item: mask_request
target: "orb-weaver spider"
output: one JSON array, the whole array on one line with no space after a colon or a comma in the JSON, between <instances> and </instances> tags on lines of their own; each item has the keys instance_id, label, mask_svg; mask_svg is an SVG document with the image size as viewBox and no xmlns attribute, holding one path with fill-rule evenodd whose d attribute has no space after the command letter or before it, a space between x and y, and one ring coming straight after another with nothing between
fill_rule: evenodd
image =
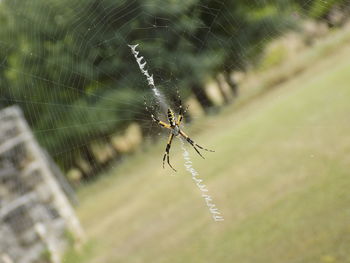
<instances>
[{"instance_id":1,"label":"orb-weaver spider","mask_svg":"<svg viewBox=\"0 0 350 263\"><path fill-rule=\"evenodd\" d=\"M203 147L194 142L188 135L180 129L180 125L186 112L188 108L188 105L184 111L182 105L178 90L177 92L179 107L179 108L179 112L176 120L176 117L173 111L169 108L168 107L167 113L168 123L164 122L160 120L151 113L147 105L146 100L144 102L146 110L150 113L152 120L162 127L170 130L170 134L169 135L168 140L163 158L163 169L164 167L165 159L167 159L167 162L170 167L176 172L176 171L172 166L170 163L169 158L170 147L174 137L179 135L186 139L186 140L195 150L200 156L204 159L203 155L201 154L197 148L197 147L203 150L211 152L215 152L212 150L210 150Z\"/></svg>"}]
</instances>

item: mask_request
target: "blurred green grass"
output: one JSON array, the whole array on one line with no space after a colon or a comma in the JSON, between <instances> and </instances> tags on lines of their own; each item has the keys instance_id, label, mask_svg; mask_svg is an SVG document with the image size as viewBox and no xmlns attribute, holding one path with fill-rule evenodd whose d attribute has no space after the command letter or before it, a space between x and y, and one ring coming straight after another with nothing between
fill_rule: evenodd
<instances>
[{"instance_id":1,"label":"blurred green grass","mask_svg":"<svg viewBox=\"0 0 350 263\"><path fill-rule=\"evenodd\" d=\"M161 163L165 142L158 144L148 152L140 153L97 181L82 188L79 193L81 202L78 213L90 241L80 253L69 252L64 262L192 262L350 262L350 215L348 190L350 186L349 170L350 164L350 48L345 47L314 65L298 76L242 106L232 105L217 116L212 116L201 121L201 133L192 136L199 144L216 149L215 153L206 153L206 161L201 159L190 149L195 167L207 185L215 203L224 215L226 221L217 223L213 221L197 188L184 168L179 140L174 143L171 153L172 162L179 171L176 175L169 169L162 170Z\"/></svg>"}]
</instances>

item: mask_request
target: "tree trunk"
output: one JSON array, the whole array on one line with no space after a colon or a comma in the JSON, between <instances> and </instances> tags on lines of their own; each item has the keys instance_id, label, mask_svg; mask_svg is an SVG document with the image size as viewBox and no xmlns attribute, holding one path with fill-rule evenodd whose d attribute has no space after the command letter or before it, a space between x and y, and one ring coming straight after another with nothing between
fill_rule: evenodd
<instances>
[{"instance_id":1,"label":"tree trunk","mask_svg":"<svg viewBox=\"0 0 350 263\"><path fill-rule=\"evenodd\" d=\"M99 171L101 167L100 165L95 158L94 154L93 153L88 145L84 145L83 147L82 145L82 149L81 153L83 157L89 164L92 169L91 173L87 176L90 177L94 175L94 173L95 173Z\"/></svg>"},{"instance_id":2,"label":"tree trunk","mask_svg":"<svg viewBox=\"0 0 350 263\"><path fill-rule=\"evenodd\" d=\"M234 97L237 97L239 93L238 89L238 85L237 84L231 76L229 72L225 72L224 75L226 81L230 87Z\"/></svg>"},{"instance_id":3,"label":"tree trunk","mask_svg":"<svg viewBox=\"0 0 350 263\"><path fill-rule=\"evenodd\" d=\"M212 102L207 95L205 91L201 86L201 85L197 83L193 83L191 86L192 91L194 94L196 98L206 113L208 113L209 109L213 107L214 106Z\"/></svg>"},{"instance_id":4,"label":"tree trunk","mask_svg":"<svg viewBox=\"0 0 350 263\"><path fill-rule=\"evenodd\" d=\"M80 171L82 176L81 175L81 179L85 180L88 179L89 175L90 174L86 172L84 168L85 167L82 167L80 163L76 160L74 160L74 162L73 162L75 167ZM80 182L81 184L81 180L79 180Z\"/></svg>"},{"instance_id":5,"label":"tree trunk","mask_svg":"<svg viewBox=\"0 0 350 263\"><path fill-rule=\"evenodd\" d=\"M230 102L230 100L226 93L225 94L224 88L221 81L219 76L216 76L216 80L218 88L219 91L223 99L225 105L229 104Z\"/></svg>"}]
</instances>

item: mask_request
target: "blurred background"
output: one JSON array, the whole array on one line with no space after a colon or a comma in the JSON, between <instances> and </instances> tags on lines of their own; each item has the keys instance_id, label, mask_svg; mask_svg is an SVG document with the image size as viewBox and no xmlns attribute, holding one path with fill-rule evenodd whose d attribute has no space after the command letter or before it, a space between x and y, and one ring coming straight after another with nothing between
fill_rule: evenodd
<instances>
[{"instance_id":1,"label":"blurred background","mask_svg":"<svg viewBox=\"0 0 350 263\"><path fill-rule=\"evenodd\" d=\"M350 262L350 212L349 208L350 118L350 0L235 0L2 0L0 4L0 263L32 263L193 262ZM166 115L141 72L128 44L136 45L158 89L164 96L169 107L178 112L178 90L184 106L189 105L181 128L198 144L213 149L215 153L203 152L206 159L201 159L190 145L186 147L198 176L208 188L211 197L225 221L215 222L191 174L186 170L181 140L174 139L170 153L170 159L177 172L161 164L169 133L152 121L151 113L166 122ZM144 108L145 99L152 113Z\"/></svg>"}]
</instances>

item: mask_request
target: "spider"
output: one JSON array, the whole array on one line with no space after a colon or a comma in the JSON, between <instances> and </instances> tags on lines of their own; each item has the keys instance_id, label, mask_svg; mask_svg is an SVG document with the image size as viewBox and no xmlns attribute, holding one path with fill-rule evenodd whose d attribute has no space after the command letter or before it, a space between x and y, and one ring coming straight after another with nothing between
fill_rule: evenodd
<instances>
[{"instance_id":1,"label":"spider","mask_svg":"<svg viewBox=\"0 0 350 263\"><path fill-rule=\"evenodd\" d=\"M197 147L205 151L214 152L213 150L210 150L203 147L194 142L185 132L180 129L180 125L187 110L188 105L185 110L183 109L180 97L177 90L179 106L179 112L177 118L172 110L168 107L167 113L168 123L161 121L150 112L147 105L146 100L144 102L146 110L150 113L152 120L162 127L171 130L169 135L168 140L163 158L163 169L166 158L169 166L176 172L170 163L169 158L169 154L172 142L174 137L181 136L186 139L186 140L195 150L200 156L204 159L203 155L198 151Z\"/></svg>"}]
</instances>

